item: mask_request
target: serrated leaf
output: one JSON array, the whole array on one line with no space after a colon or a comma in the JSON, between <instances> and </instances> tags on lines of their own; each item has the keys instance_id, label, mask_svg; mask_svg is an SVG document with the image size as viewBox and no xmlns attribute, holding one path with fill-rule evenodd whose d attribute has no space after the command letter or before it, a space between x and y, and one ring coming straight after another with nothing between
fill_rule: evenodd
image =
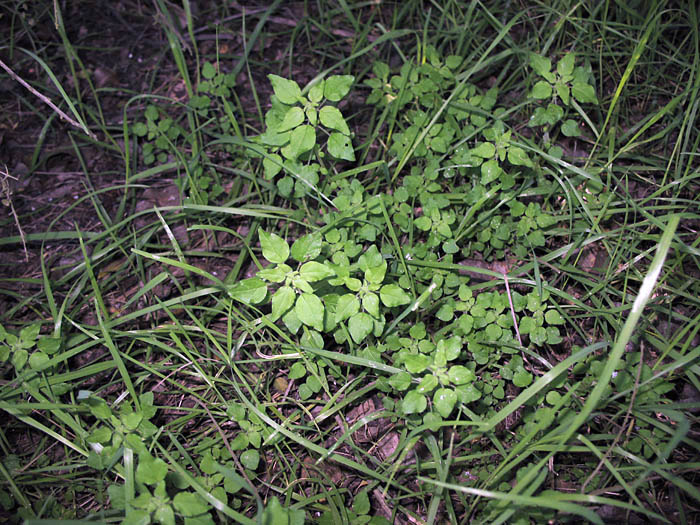
<instances>
[{"instance_id":1,"label":"serrated leaf","mask_svg":"<svg viewBox=\"0 0 700 525\"><path fill-rule=\"evenodd\" d=\"M323 331L323 320L325 308L321 300L316 295L309 293L301 293L296 301L294 309L299 320L304 324L312 327L320 331Z\"/></svg>"},{"instance_id":2,"label":"serrated leaf","mask_svg":"<svg viewBox=\"0 0 700 525\"><path fill-rule=\"evenodd\" d=\"M355 77L351 75L335 75L325 79L324 90L324 95L327 99L335 102L339 101L347 95L354 81Z\"/></svg>"},{"instance_id":3,"label":"serrated leaf","mask_svg":"<svg viewBox=\"0 0 700 525\"><path fill-rule=\"evenodd\" d=\"M400 287L396 284L388 284L381 287L380 292L380 298L383 304L389 308L408 304L411 300L410 296Z\"/></svg>"},{"instance_id":4,"label":"serrated leaf","mask_svg":"<svg viewBox=\"0 0 700 525\"><path fill-rule=\"evenodd\" d=\"M415 413L421 413L426 409L427 405L427 400L425 396L419 393L415 390L410 390L406 395L402 403L401 407L403 413L407 415Z\"/></svg>"},{"instance_id":5,"label":"serrated leaf","mask_svg":"<svg viewBox=\"0 0 700 525\"><path fill-rule=\"evenodd\" d=\"M354 150L351 141L349 137L338 132L332 132L329 137L327 144L328 151L333 157L351 162L355 160Z\"/></svg>"},{"instance_id":6,"label":"serrated leaf","mask_svg":"<svg viewBox=\"0 0 700 525\"><path fill-rule=\"evenodd\" d=\"M335 275L335 271L325 264L314 261L310 261L303 264L300 269L299 272L302 277L309 282L315 282Z\"/></svg>"},{"instance_id":7,"label":"serrated leaf","mask_svg":"<svg viewBox=\"0 0 700 525\"><path fill-rule=\"evenodd\" d=\"M571 93L574 98L579 102L584 103L599 103L595 94L595 90L593 86L589 84L581 82L573 82L571 89Z\"/></svg>"},{"instance_id":8,"label":"serrated leaf","mask_svg":"<svg viewBox=\"0 0 700 525\"><path fill-rule=\"evenodd\" d=\"M289 160L295 160L301 155L311 150L316 145L316 133L313 127L308 125L301 125L293 129L290 136L289 144L281 149L282 155Z\"/></svg>"},{"instance_id":9,"label":"serrated leaf","mask_svg":"<svg viewBox=\"0 0 700 525\"><path fill-rule=\"evenodd\" d=\"M572 119L568 119L562 123L561 128L562 134L568 137L577 137L581 135L578 123Z\"/></svg>"},{"instance_id":10,"label":"serrated leaf","mask_svg":"<svg viewBox=\"0 0 700 525\"><path fill-rule=\"evenodd\" d=\"M261 245L263 257L267 260L272 263L282 264L289 258L290 250L287 242L275 233L269 233L261 229L259 232L259 237Z\"/></svg>"},{"instance_id":11,"label":"serrated leaf","mask_svg":"<svg viewBox=\"0 0 700 525\"><path fill-rule=\"evenodd\" d=\"M433 403L438 412L443 418L447 418L452 412L457 401L457 394L453 389L447 388L440 388L435 393L433 399Z\"/></svg>"},{"instance_id":12,"label":"serrated leaf","mask_svg":"<svg viewBox=\"0 0 700 525\"><path fill-rule=\"evenodd\" d=\"M275 131L281 133L295 128L303 123L305 119L305 115L304 111L301 107L297 106L293 106L287 110L283 120L277 127Z\"/></svg>"},{"instance_id":13,"label":"serrated leaf","mask_svg":"<svg viewBox=\"0 0 700 525\"><path fill-rule=\"evenodd\" d=\"M272 84L273 90L278 100L284 104L292 105L297 103L301 96L301 90L296 82L273 74L269 74L268 78Z\"/></svg>"},{"instance_id":14,"label":"serrated leaf","mask_svg":"<svg viewBox=\"0 0 700 525\"><path fill-rule=\"evenodd\" d=\"M324 106L319 111L318 116L321 123L328 128L336 130L345 135L350 135L350 131L344 118L343 117L341 112L334 106Z\"/></svg>"},{"instance_id":15,"label":"serrated leaf","mask_svg":"<svg viewBox=\"0 0 700 525\"><path fill-rule=\"evenodd\" d=\"M368 313L360 312L349 318L348 325L348 329L354 342L358 344L362 342L373 330L373 322L372 318Z\"/></svg>"},{"instance_id":16,"label":"serrated leaf","mask_svg":"<svg viewBox=\"0 0 700 525\"><path fill-rule=\"evenodd\" d=\"M339 297L336 307L335 314L335 322L338 323L347 319L358 313L360 308L360 302L354 294L346 294Z\"/></svg>"},{"instance_id":17,"label":"serrated leaf","mask_svg":"<svg viewBox=\"0 0 700 525\"><path fill-rule=\"evenodd\" d=\"M534 85L530 96L536 99L549 99L552 95L552 87L547 81L541 80Z\"/></svg>"},{"instance_id":18,"label":"serrated leaf","mask_svg":"<svg viewBox=\"0 0 700 525\"><path fill-rule=\"evenodd\" d=\"M298 238L293 244L291 248L291 255L296 261L301 262L316 258L321 253L322 245L322 237L320 233L314 232L315 233L310 233Z\"/></svg>"},{"instance_id":19,"label":"serrated leaf","mask_svg":"<svg viewBox=\"0 0 700 525\"><path fill-rule=\"evenodd\" d=\"M272 304L271 317L273 322L280 318L282 316L293 306L296 299L296 295L293 289L289 286L281 286L275 293L272 298Z\"/></svg>"}]
</instances>

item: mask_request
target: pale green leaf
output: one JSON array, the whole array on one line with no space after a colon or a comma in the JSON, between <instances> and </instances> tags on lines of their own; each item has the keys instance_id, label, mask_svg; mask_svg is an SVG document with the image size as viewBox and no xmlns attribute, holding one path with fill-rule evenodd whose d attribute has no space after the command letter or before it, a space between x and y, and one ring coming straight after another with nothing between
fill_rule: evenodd
<instances>
[{"instance_id":1,"label":"pale green leaf","mask_svg":"<svg viewBox=\"0 0 700 525\"><path fill-rule=\"evenodd\" d=\"M304 111L301 107L297 106L293 106L287 110L283 120L279 125L276 130L279 133L281 133L295 128L303 123L305 119L305 115Z\"/></svg>"},{"instance_id":2,"label":"pale green leaf","mask_svg":"<svg viewBox=\"0 0 700 525\"><path fill-rule=\"evenodd\" d=\"M269 233L261 229L259 232L259 237L261 245L263 257L267 260L272 263L282 264L288 259L290 252L287 242L275 233Z\"/></svg>"},{"instance_id":3,"label":"pale green leaf","mask_svg":"<svg viewBox=\"0 0 700 525\"><path fill-rule=\"evenodd\" d=\"M327 99L335 102L339 101L347 95L351 87L355 77L351 75L337 75L329 77L325 80L324 90L324 94Z\"/></svg>"},{"instance_id":4,"label":"pale green leaf","mask_svg":"<svg viewBox=\"0 0 700 525\"><path fill-rule=\"evenodd\" d=\"M457 394L453 389L447 388L440 388L435 393L433 399L434 406L443 418L447 418L453 410L457 400Z\"/></svg>"},{"instance_id":5,"label":"pale green leaf","mask_svg":"<svg viewBox=\"0 0 700 525\"><path fill-rule=\"evenodd\" d=\"M322 124L327 127L338 131L345 135L350 135L350 131L347 124L340 111L335 106L324 106L319 111L318 116L321 123Z\"/></svg>"},{"instance_id":6,"label":"pale green leaf","mask_svg":"<svg viewBox=\"0 0 700 525\"><path fill-rule=\"evenodd\" d=\"M323 330L323 318L325 309L323 303L316 295L309 293L301 293L297 299L294 309L299 320L306 325L321 331Z\"/></svg>"},{"instance_id":7,"label":"pale green leaf","mask_svg":"<svg viewBox=\"0 0 700 525\"><path fill-rule=\"evenodd\" d=\"M411 300L410 296L401 288L396 284L386 284L380 290L380 298L383 304L388 307L394 307L408 304Z\"/></svg>"},{"instance_id":8,"label":"pale green leaf","mask_svg":"<svg viewBox=\"0 0 700 525\"><path fill-rule=\"evenodd\" d=\"M348 329L354 342L358 344L362 342L373 330L373 322L372 318L368 313L360 312L350 317L348 324Z\"/></svg>"},{"instance_id":9,"label":"pale green leaf","mask_svg":"<svg viewBox=\"0 0 700 525\"><path fill-rule=\"evenodd\" d=\"M269 74L268 78L272 84L273 90L278 100L284 104L292 105L297 103L301 96L301 90L296 82L273 74Z\"/></svg>"},{"instance_id":10,"label":"pale green leaf","mask_svg":"<svg viewBox=\"0 0 700 525\"><path fill-rule=\"evenodd\" d=\"M338 132L332 132L329 137L327 145L328 152L334 157L342 160L353 161L355 160L354 150L351 141L349 137Z\"/></svg>"},{"instance_id":11,"label":"pale green leaf","mask_svg":"<svg viewBox=\"0 0 700 525\"><path fill-rule=\"evenodd\" d=\"M285 314L294 304L296 297L294 290L289 286L281 286L272 297L272 305L271 316L273 321L275 321Z\"/></svg>"},{"instance_id":12,"label":"pale green leaf","mask_svg":"<svg viewBox=\"0 0 700 525\"><path fill-rule=\"evenodd\" d=\"M335 275L335 271L325 264L314 261L310 261L303 264L300 269L299 272L302 277L309 282L315 282Z\"/></svg>"}]
</instances>

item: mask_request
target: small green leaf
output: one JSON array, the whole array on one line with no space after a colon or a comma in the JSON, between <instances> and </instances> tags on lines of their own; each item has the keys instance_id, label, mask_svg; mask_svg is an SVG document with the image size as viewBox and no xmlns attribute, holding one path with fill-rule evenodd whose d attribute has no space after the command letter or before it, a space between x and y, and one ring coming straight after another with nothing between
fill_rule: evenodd
<instances>
[{"instance_id":1,"label":"small green leaf","mask_svg":"<svg viewBox=\"0 0 700 525\"><path fill-rule=\"evenodd\" d=\"M372 332L374 324L372 318L368 313L360 312L349 318L348 325L348 329L352 338L355 343L359 344Z\"/></svg>"},{"instance_id":2,"label":"small green leaf","mask_svg":"<svg viewBox=\"0 0 700 525\"><path fill-rule=\"evenodd\" d=\"M551 309L545 313L545 320L547 324L554 325L564 325L565 321L557 310Z\"/></svg>"},{"instance_id":3,"label":"small green leaf","mask_svg":"<svg viewBox=\"0 0 700 525\"><path fill-rule=\"evenodd\" d=\"M448 375L450 382L456 385L462 385L470 383L475 380L475 374L469 369L464 366L460 365L455 365L450 367L448 371Z\"/></svg>"},{"instance_id":4,"label":"small green leaf","mask_svg":"<svg viewBox=\"0 0 700 525\"><path fill-rule=\"evenodd\" d=\"M404 371L398 373L391 376L388 381L389 385L396 390L401 391L405 391L410 387L411 383L411 375Z\"/></svg>"},{"instance_id":5,"label":"small green leaf","mask_svg":"<svg viewBox=\"0 0 700 525\"><path fill-rule=\"evenodd\" d=\"M279 264L279 265L268 267L261 270L257 273L257 277L264 280L272 282L279 283L285 280L290 273L292 273L292 269L289 265L285 264Z\"/></svg>"},{"instance_id":6,"label":"small green leaf","mask_svg":"<svg viewBox=\"0 0 700 525\"><path fill-rule=\"evenodd\" d=\"M265 177L268 180L270 180L276 176L282 169L282 164L283 160L277 153L273 153L268 155L263 158L263 165Z\"/></svg>"},{"instance_id":7,"label":"small green leaf","mask_svg":"<svg viewBox=\"0 0 700 525\"><path fill-rule=\"evenodd\" d=\"M288 259L290 252L287 242L275 233L269 233L261 229L259 232L259 237L262 249L263 257L267 260L272 263L282 264Z\"/></svg>"},{"instance_id":8,"label":"small green leaf","mask_svg":"<svg viewBox=\"0 0 700 525\"><path fill-rule=\"evenodd\" d=\"M378 296L374 293L368 292L362 298L362 306L368 314L375 318L379 318L379 300Z\"/></svg>"},{"instance_id":9,"label":"small green leaf","mask_svg":"<svg viewBox=\"0 0 700 525\"><path fill-rule=\"evenodd\" d=\"M297 296L291 286L281 286L275 293L272 298L272 302L271 317L273 322L281 317L293 306Z\"/></svg>"},{"instance_id":10,"label":"small green leaf","mask_svg":"<svg viewBox=\"0 0 700 525\"><path fill-rule=\"evenodd\" d=\"M206 79L212 79L217 74L216 69L213 64L207 61L203 64L202 69L202 76Z\"/></svg>"},{"instance_id":11,"label":"small green leaf","mask_svg":"<svg viewBox=\"0 0 700 525\"><path fill-rule=\"evenodd\" d=\"M528 386L532 383L533 379L533 375L525 370L520 370L514 374L513 379L513 384L520 388L524 388Z\"/></svg>"},{"instance_id":12,"label":"small green leaf","mask_svg":"<svg viewBox=\"0 0 700 525\"><path fill-rule=\"evenodd\" d=\"M404 361L404 365L408 371L413 374L418 374L424 372L428 367L431 363L431 359L427 355L421 354L413 354L406 356Z\"/></svg>"},{"instance_id":13,"label":"small green leaf","mask_svg":"<svg viewBox=\"0 0 700 525\"><path fill-rule=\"evenodd\" d=\"M291 248L291 255L296 261L301 262L316 258L321 253L322 245L322 237L320 233L314 232L315 233L310 233L298 238L293 244Z\"/></svg>"},{"instance_id":14,"label":"small green leaf","mask_svg":"<svg viewBox=\"0 0 700 525\"><path fill-rule=\"evenodd\" d=\"M355 514L360 515L366 515L370 512L370 508L371 508L367 490L363 490L354 497L353 502L352 509Z\"/></svg>"},{"instance_id":15,"label":"small green leaf","mask_svg":"<svg viewBox=\"0 0 700 525\"><path fill-rule=\"evenodd\" d=\"M327 145L328 152L334 157L339 159L346 160L351 162L355 160L354 150L350 138L347 136L337 132L332 132L329 137Z\"/></svg>"},{"instance_id":16,"label":"small green leaf","mask_svg":"<svg viewBox=\"0 0 700 525\"><path fill-rule=\"evenodd\" d=\"M282 122L277 127L275 131L281 133L295 128L303 123L305 119L305 115L304 111L301 107L297 106L292 106L286 113Z\"/></svg>"},{"instance_id":17,"label":"small green leaf","mask_svg":"<svg viewBox=\"0 0 700 525\"><path fill-rule=\"evenodd\" d=\"M448 303L444 303L437 312L436 315L437 318L444 322L448 322L451 321L454 315L454 309L452 305Z\"/></svg>"},{"instance_id":18,"label":"small green leaf","mask_svg":"<svg viewBox=\"0 0 700 525\"><path fill-rule=\"evenodd\" d=\"M435 393L433 399L434 406L443 418L447 418L453 410L457 400L457 394L453 389L445 388L440 388Z\"/></svg>"},{"instance_id":19,"label":"small green leaf","mask_svg":"<svg viewBox=\"0 0 700 525\"><path fill-rule=\"evenodd\" d=\"M258 451L254 449L249 449L240 454L240 461L243 466L248 469L252 470L256 470L258 466L260 458L260 455Z\"/></svg>"},{"instance_id":20,"label":"small green leaf","mask_svg":"<svg viewBox=\"0 0 700 525\"><path fill-rule=\"evenodd\" d=\"M303 293L297 298L294 310L298 318L301 322L322 332L323 328L324 306L321 300L316 295L309 293Z\"/></svg>"},{"instance_id":21,"label":"small green leaf","mask_svg":"<svg viewBox=\"0 0 700 525\"><path fill-rule=\"evenodd\" d=\"M419 393L415 390L410 390L406 395L402 403L402 410L404 414L408 415L414 413L421 413L426 409L427 405L427 400L425 396Z\"/></svg>"},{"instance_id":22,"label":"small green leaf","mask_svg":"<svg viewBox=\"0 0 700 525\"><path fill-rule=\"evenodd\" d=\"M336 130L345 135L350 135L350 131L347 124L340 111L335 106L325 106L320 109L318 114L321 124L331 129Z\"/></svg>"},{"instance_id":23,"label":"small green leaf","mask_svg":"<svg viewBox=\"0 0 700 525\"><path fill-rule=\"evenodd\" d=\"M26 364L29 358L29 354L26 349L21 348L16 350L12 355L11 362L14 367L16 371L20 371Z\"/></svg>"},{"instance_id":24,"label":"small green leaf","mask_svg":"<svg viewBox=\"0 0 700 525\"><path fill-rule=\"evenodd\" d=\"M228 292L231 298L246 304L256 304L262 302L265 298L267 294L267 285L259 278L255 277L251 278L245 279L228 288Z\"/></svg>"},{"instance_id":25,"label":"small green leaf","mask_svg":"<svg viewBox=\"0 0 700 525\"><path fill-rule=\"evenodd\" d=\"M561 81L557 81L555 85L556 90L558 95L562 101L564 105L568 106L570 102L570 90L569 86Z\"/></svg>"},{"instance_id":26,"label":"small green leaf","mask_svg":"<svg viewBox=\"0 0 700 525\"><path fill-rule=\"evenodd\" d=\"M567 53L557 64L557 71L560 76L564 77L572 75L574 70L575 58L575 53Z\"/></svg>"},{"instance_id":27,"label":"small green leaf","mask_svg":"<svg viewBox=\"0 0 700 525\"><path fill-rule=\"evenodd\" d=\"M136 472L136 480L142 483L152 485L164 480L168 470L167 464L161 458L154 458L150 455L140 456Z\"/></svg>"},{"instance_id":28,"label":"small green leaf","mask_svg":"<svg viewBox=\"0 0 700 525\"><path fill-rule=\"evenodd\" d=\"M290 368L288 375L289 379L299 379L305 376L307 372L305 366L300 362L295 362Z\"/></svg>"},{"instance_id":29,"label":"small green leaf","mask_svg":"<svg viewBox=\"0 0 700 525\"><path fill-rule=\"evenodd\" d=\"M323 94L325 82L326 81L322 80L318 82L311 87L308 92L308 97L310 101L316 104L320 103L323 97Z\"/></svg>"},{"instance_id":30,"label":"small green leaf","mask_svg":"<svg viewBox=\"0 0 700 525\"><path fill-rule=\"evenodd\" d=\"M549 58L538 55L534 53L530 53L530 64L534 71L541 76L546 76L550 73L551 69L551 62Z\"/></svg>"},{"instance_id":31,"label":"small green leaf","mask_svg":"<svg viewBox=\"0 0 700 525\"><path fill-rule=\"evenodd\" d=\"M483 142L476 147L471 150L470 153L475 156L483 158L490 158L494 156L496 151L495 145L489 142Z\"/></svg>"},{"instance_id":32,"label":"small green leaf","mask_svg":"<svg viewBox=\"0 0 700 525\"><path fill-rule=\"evenodd\" d=\"M581 133L578 124L574 119L568 119L562 123L561 128L562 134L568 137L577 137L581 135Z\"/></svg>"},{"instance_id":33,"label":"small green leaf","mask_svg":"<svg viewBox=\"0 0 700 525\"><path fill-rule=\"evenodd\" d=\"M192 492L179 491L173 498L173 507L185 517L190 517L197 516L206 512L209 510L208 506L204 500L200 496Z\"/></svg>"},{"instance_id":34,"label":"small green leaf","mask_svg":"<svg viewBox=\"0 0 700 525\"><path fill-rule=\"evenodd\" d=\"M523 149L519 147L511 146L508 150L507 156L508 160L511 164L529 167L535 166L531 160Z\"/></svg>"},{"instance_id":35,"label":"small green leaf","mask_svg":"<svg viewBox=\"0 0 700 525\"><path fill-rule=\"evenodd\" d=\"M481 182L484 186L498 179L501 175L502 171L496 159L493 159L488 161L481 165L481 173L482 175Z\"/></svg>"},{"instance_id":36,"label":"small green leaf","mask_svg":"<svg viewBox=\"0 0 700 525\"><path fill-rule=\"evenodd\" d=\"M549 99L552 95L552 87L547 81L541 80L534 85L530 96L536 99Z\"/></svg>"},{"instance_id":37,"label":"small green leaf","mask_svg":"<svg viewBox=\"0 0 700 525\"><path fill-rule=\"evenodd\" d=\"M339 101L347 95L354 81L355 77L351 75L337 75L329 77L325 80L324 90L324 94L327 99L335 102Z\"/></svg>"},{"instance_id":38,"label":"small green leaf","mask_svg":"<svg viewBox=\"0 0 700 525\"><path fill-rule=\"evenodd\" d=\"M272 84L273 90L278 100L284 104L292 105L297 103L301 96L301 90L296 82L273 74L269 74L268 78Z\"/></svg>"},{"instance_id":39,"label":"small green leaf","mask_svg":"<svg viewBox=\"0 0 700 525\"><path fill-rule=\"evenodd\" d=\"M360 306L360 302L354 294L345 294L340 296L337 303L335 313L335 322L338 323L347 319L359 312Z\"/></svg>"},{"instance_id":40,"label":"small green leaf","mask_svg":"<svg viewBox=\"0 0 700 525\"><path fill-rule=\"evenodd\" d=\"M411 300L410 296L401 288L395 284L386 284L380 290L380 298L383 304L389 308L408 304Z\"/></svg>"},{"instance_id":41,"label":"small green leaf","mask_svg":"<svg viewBox=\"0 0 700 525\"><path fill-rule=\"evenodd\" d=\"M437 378L433 374L425 375L418 385L415 390L422 394L428 394L434 390L438 386L439 382Z\"/></svg>"},{"instance_id":42,"label":"small green leaf","mask_svg":"<svg viewBox=\"0 0 700 525\"><path fill-rule=\"evenodd\" d=\"M597 98L595 94L595 90L593 86L589 84L581 82L574 82L571 88L571 93L574 98L578 101L582 103L592 103L597 104L598 102Z\"/></svg>"},{"instance_id":43,"label":"small green leaf","mask_svg":"<svg viewBox=\"0 0 700 525\"><path fill-rule=\"evenodd\" d=\"M302 265L299 271L300 275L306 280L310 282L315 282L335 275L335 271L325 264L314 261L309 261Z\"/></svg>"},{"instance_id":44,"label":"small green leaf","mask_svg":"<svg viewBox=\"0 0 700 525\"><path fill-rule=\"evenodd\" d=\"M51 358L45 353L41 351L34 351L29 358L29 365L32 370L39 371L44 370Z\"/></svg>"},{"instance_id":45,"label":"small green leaf","mask_svg":"<svg viewBox=\"0 0 700 525\"><path fill-rule=\"evenodd\" d=\"M313 127L308 125L300 125L293 130L291 134L289 144L281 149L282 155L289 160L295 160L301 155L311 150L316 145L316 133Z\"/></svg>"}]
</instances>

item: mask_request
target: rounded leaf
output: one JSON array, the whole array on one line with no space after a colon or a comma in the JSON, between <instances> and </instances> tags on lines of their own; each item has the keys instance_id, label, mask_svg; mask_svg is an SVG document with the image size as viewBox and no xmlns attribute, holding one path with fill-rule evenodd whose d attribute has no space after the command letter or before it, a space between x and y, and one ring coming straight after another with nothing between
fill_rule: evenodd
<instances>
[{"instance_id":1,"label":"rounded leaf","mask_svg":"<svg viewBox=\"0 0 700 525\"><path fill-rule=\"evenodd\" d=\"M421 413L426 409L427 405L427 401L424 395L419 393L415 390L410 390L406 395L402 403L401 408L403 413L407 415L414 413Z\"/></svg>"},{"instance_id":2,"label":"rounded leaf","mask_svg":"<svg viewBox=\"0 0 700 525\"><path fill-rule=\"evenodd\" d=\"M457 401L457 394L453 389L445 388L440 388L435 393L433 399L434 406L443 418L447 418L452 411Z\"/></svg>"},{"instance_id":3,"label":"rounded leaf","mask_svg":"<svg viewBox=\"0 0 700 525\"><path fill-rule=\"evenodd\" d=\"M193 517L204 513L209 510L208 506L204 500L197 493L181 491L176 494L173 499L173 505L177 511L186 517Z\"/></svg>"},{"instance_id":4,"label":"rounded leaf","mask_svg":"<svg viewBox=\"0 0 700 525\"><path fill-rule=\"evenodd\" d=\"M413 374L417 374L421 373L426 370L431 363L431 359L427 355L421 354L412 354L407 356L404 360L404 365L409 372Z\"/></svg>"},{"instance_id":5,"label":"rounded leaf","mask_svg":"<svg viewBox=\"0 0 700 525\"><path fill-rule=\"evenodd\" d=\"M275 293L272 298L272 309L271 313L272 319L274 322L287 312L294 304L296 297L294 290L289 286L281 286Z\"/></svg>"},{"instance_id":6,"label":"rounded leaf","mask_svg":"<svg viewBox=\"0 0 700 525\"><path fill-rule=\"evenodd\" d=\"M457 385L462 385L470 383L475 380L475 374L469 369L464 366L460 365L455 365L450 367L448 371L448 377L451 383Z\"/></svg>"},{"instance_id":7,"label":"rounded leaf","mask_svg":"<svg viewBox=\"0 0 700 525\"><path fill-rule=\"evenodd\" d=\"M240 454L240 461L242 465L246 468L250 470L256 470L258 466L260 458L260 455L258 451L254 449L249 449Z\"/></svg>"},{"instance_id":8,"label":"rounded leaf","mask_svg":"<svg viewBox=\"0 0 700 525\"><path fill-rule=\"evenodd\" d=\"M348 324L348 329L352 338L355 343L359 344L372 332L374 324L372 318L368 313L360 312L350 317Z\"/></svg>"},{"instance_id":9,"label":"rounded leaf","mask_svg":"<svg viewBox=\"0 0 700 525\"><path fill-rule=\"evenodd\" d=\"M533 87L531 94L531 97L537 99L549 99L552 95L552 86L546 81L542 80L537 82Z\"/></svg>"},{"instance_id":10,"label":"rounded leaf","mask_svg":"<svg viewBox=\"0 0 700 525\"><path fill-rule=\"evenodd\" d=\"M350 131L348 126L340 111L335 106L324 106L319 111L318 116L321 123L322 124L327 127L338 131L345 135L350 135Z\"/></svg>"},{"instance_id":11,"label":"rounded leaf","mask_svg":"<svg viewBox=\"0 0 700 525\"><path fill-rule=\"evenodd\" d=\"M283 147L281 151L284 157L290 160L295 160L301 155L311 150L316 145L316 133L313 127L309 125L301 125L293 129L291 133L289 144Z\"/></svg>"},{"instance_id":12,"label":"rounded leaf","mask_svg":"<svg viewBox=\"0 0 700 525\"><path fill-rule=\"evenodd\" d=\"M353 161L355 160L354 150L351 141L349 137L338 132L332 132L329 137L327 145L328 152L334 157L342 160Z\"/></svg>"},{"instance_id":13,"label":"rounded leaf","mask_svg":"<svg viewBox=\"0 0 700 525\"><path fill-rule=\"evenodd\" d=\"M295 106L290 108L285 114L283 121L277 126L276 131L280 133L293 129L300 125L304 122L305 118L305 114L303 109L299 106Z\"/></svg>"},{"instance_id":14,"label":"rounded leaf","mask_svg":"<svg viewBox=\"0 0 700 525\"><path fill-rule=\"evenodd\" d=\"M303 293L297 298L294 310L299 320L304 324L312 327L320 331L324 330L323 329L324 306L322 302L316 295L309 293Z\"/></svg>"},{"instance_id":15,"label":"rounded leaf","mask_svg":"<svg viewBox=\"0 0 700 525\"><path fill-rule=\"evenodd\" d=\"M302 265L299 271L300 275L306 280L310 282L318 281L335 275L335 271L325 264L314 261L309 261Z\"/></svg>"},{"instance_id":16,"label":"rounded leaf","mask_svg":"<svg viewBox=\"0 0 700 525\"><path fill-rule=\"evenodd\" d=\"M354 81L355 77L351 75L335 75L337 76L332 76L326 79L324 85L324 95L327 99L335 102L339 101L347 95Z\"/></svg>"},{"instance_id":17,"label":"rounded leaf","mask_svg":"<svg viewBox=\"0 0 700 525\"><path fill-rule=\"evenodd\" d=\"M401 288L396 284L386 284L380 290L380 298L383 304L388 307L394 307L408 304L411 300L410 296Z\"/></svg>"},{"instance_id":18,"label":"rounded leaf","mask_svg":"<svg viewBox=\"0 0 700 525\"><path fill-rule=\"evenodd\" d=\"M289 256L290 251L287 242L279 236L274 233L269 233L261 229L259 232L259 236L262 249L263 257L270 262L280 264L285 262Z\"/></svg>"},{"instance_id":19,"label":"rounded leaf","mask_svg":"<svg viewBox=\"0 0 700 525\"><path fill-rule=\"evenodd\" d=\"M396 390L401 391L407 390L411 384L411 375L403 371L391 376L388 381L389 385Z\"/></svg>"},{"instance_id":20,"label":"rounded leaf","mask_svg":"<svg viewBox=\"0 0 700 525\"><path fill-rule=\"evenodd\" d=\"M322 246L322 237L319 233L315 232L298 238L293 244L291 248L291 256L299 262L304 262L305 260L314 259L320 254Z\"/></svg>"},{"instance_id":21,"label":"rounded leaf","mask_svg":"<svg viewBox=\"0 0 700 525\"><path fill-rule=\"evenodd\" d=\"M254 278L245 279L228 288L229 297L246 304L256 304L262 302L265 298L267 294L267 288L265 282L255 276Z\"/></svg>"},{"instance_id":22,"label":"rounded leaf","mask_svg":"<svg viewBox=\"0 0 700 525\"><path fill-rule=\"evenodd\" d=\"M360 302L354 294L345 294L340 296L337 303L335 313L335 322L338 323L347 319L358 313L360 308Z\"/></svg>"}]
</instances>

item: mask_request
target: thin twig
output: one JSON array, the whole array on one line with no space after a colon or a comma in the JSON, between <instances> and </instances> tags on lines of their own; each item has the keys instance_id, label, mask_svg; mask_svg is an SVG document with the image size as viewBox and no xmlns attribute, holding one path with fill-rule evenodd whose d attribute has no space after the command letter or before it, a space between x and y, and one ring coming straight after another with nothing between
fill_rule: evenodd
<instances>
[{"instance_id":1,"label":"thin twig","mask_svg":"<svg viewBox=\"0 0 700 525\"><path fill-rule=\"evenodd\" d=\"M503 273L503 277L509 302L511 312L515 330L516 334L520 347L523 347L521 336L519 330L516 316L513 303L507 275L506 273Z\"/></svg>"},{"instance_id":2,"label":"thin twig","mask_svg":"<svg viewBox=\"0 0 700 525\"><path fill-rule=\"evenodd\" d=\"M25 261L28 262L29 258L25 235L21 226L15 209L12 202L11 195L11 191L7 179L10 178L14 180L18 180L10 175L6 165L5 166L4 172L0 172L3 177L2 182L2 188L8 206L9 206L16 225L19 232L22 243L25 256Z\"/></svg>"},{"instance_id":3,"label":"thin twig","mask_svg":"<svg viewBox=\"0 0 700 525\"><path fill-rule=\"evenodd\" d=\"M96 141L96 136L79 123L70 117L53 103L53 102L30 85L20 77L0 59L0 65L9 75L42 101L49 106L63 119L72 125L82 130Z\"/></svg>"}]
</instances>

